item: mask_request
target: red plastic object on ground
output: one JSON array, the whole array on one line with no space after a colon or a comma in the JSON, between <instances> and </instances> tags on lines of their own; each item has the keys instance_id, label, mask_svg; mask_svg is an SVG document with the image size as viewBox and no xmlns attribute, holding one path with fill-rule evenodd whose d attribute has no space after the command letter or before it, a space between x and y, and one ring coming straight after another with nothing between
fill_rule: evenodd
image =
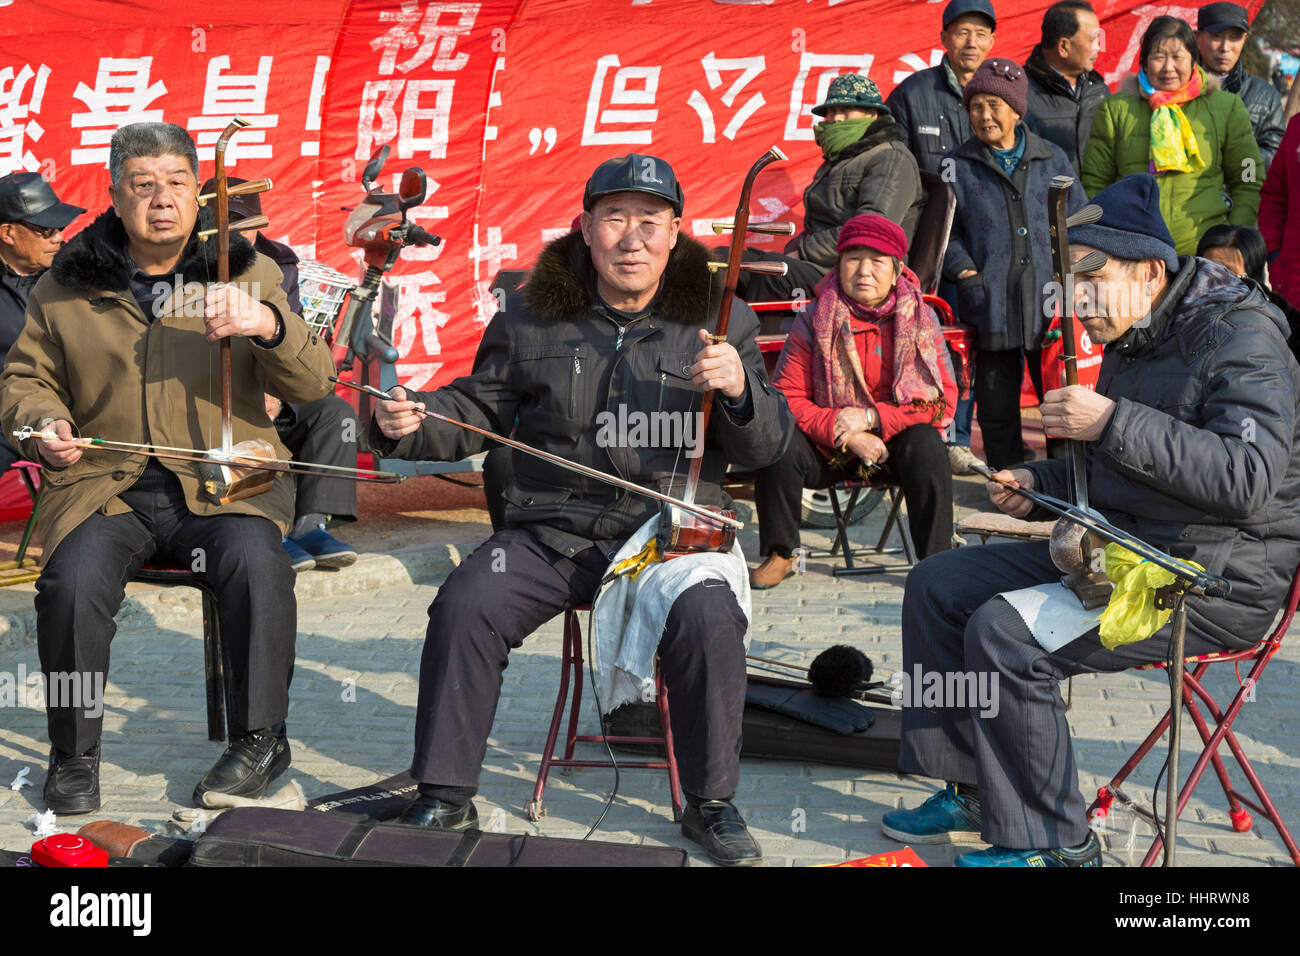
<instances>
[{"instance_id":1,"label":"red plastic object on ground","mask_svg":"<svg viewBox=\"0 0 1300 956\"><path fill-rule=\"evenodd\" d=\"M107 867L109 858L108 853L85 838L76 834L68 833L59 833L33 843L30 855L33 862L45 867Z\"/></svg>"},{"instance_id":2,"label":"red plastic object on ground","mask_svg":"<svg viewBox=\"0 0 1300 956\"><path fill-rule=\"evenodd\" d=\"M915 852L910 846L905 846L900 850L891 851L835 864L824 864L823 867L926 867L927 865Z\"/></svg>"}]
</instances>

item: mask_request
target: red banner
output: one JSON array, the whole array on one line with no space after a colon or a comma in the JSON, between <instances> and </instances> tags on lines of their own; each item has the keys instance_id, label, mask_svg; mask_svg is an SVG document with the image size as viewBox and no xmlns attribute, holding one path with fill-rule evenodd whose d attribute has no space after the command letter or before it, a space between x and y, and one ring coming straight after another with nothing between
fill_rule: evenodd
<instances>
[{"instance_id":1,"label":"red banner","mask_svg":"<svg viewBox=\"0 0 1300 956\"><path fill-rule=\"evenodd\" d=\"M744 171L774 142L792 158L763 172L754 190L754 217L800 219L802 190L819 163L810 112L835 74L854 71L871 76L886 96L906 75L940 62L940 4L891 0L488 0L446 3L423 0L230 0L190 3L183 14L159 14L154 4L82 0L0 0L0 175L21 169L43 172L63 199L97 212L106 206L108 140L117 126L146 119L176 123L192 131L208 176L216 135L237 112L254 123L235 137L226 156L232 175L273 178L276 188L262 198L271 237L348 274L357 274L356 259L342 241L343 210L360 199L360 170L375 147L393 144L385 178L417 164L429 175L429 197L411 218L445 238L440 248L407 251L393 278L402 287L398 326L399 377L413 388L432 388L467 370L483 327L496 306L486 287L500 268L527 268L548 238L563 233L579 210L583 182L599 161L631 151L657 154L671 162L686 191L685 231L711 243L713 219L731 218ZM1098 67L1112 84L1134 66L1140 34L1155 16L1168 12L1195 21L1195 8L1100 0L1105 47ZM1022 61L1037 41L1045 2L1000 0L994 53ZM774 244L774 237L752 236L753 245Z\"/></svg>"}]
</instances>

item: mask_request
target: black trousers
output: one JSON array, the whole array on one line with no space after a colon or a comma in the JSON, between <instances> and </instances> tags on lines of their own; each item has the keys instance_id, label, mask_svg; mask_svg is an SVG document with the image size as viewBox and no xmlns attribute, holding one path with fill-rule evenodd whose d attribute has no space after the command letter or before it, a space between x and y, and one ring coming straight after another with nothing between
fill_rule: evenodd
<instances>
[{"instance_id":1,"label":"black trousers","mask_svg":"<svg viewBox=\"0 0 1300 956\"><path fill-rule=\"evenodd\" d=\"M429 622L421 662L413 776L423 784L476 789L510 651L562 609L591 601L609 562L595 547L569 558L542 544L525 530L510 528L496 532L449 576L429 609ZM748 624L730 589L721 581L698 584L679 595L669 614L659 648L660 665L669 696L672 730L683 789L700 798L729 798L737 787L746 678L743 639ZM555 686L549 682L536 693L549 698Z\"/></svg>"},{"instance_id":2,"label":"black trousers","mask_svg":"<svg viewBox=\"0 0 1300 956\"><path fill-rule=\"evenodd\" d=\"M197 516L188 512L179 483L171 473L155 464L121 497L134 510L120 515L94 514L67 535L48 558L37 584L38 656L49 688L52 674L80 674L81 686L102 686L109 666L109 648L116 629L114 617L123 599L125 585L144 562L153 557L202 572L216 589L225 656L229 731L231 736L272 725L286 718L293 665L296 625L295 578L274 522L254 515ZM52 745L67 754L90 750L101 734L102 715L91 715L83 700L80 706L47 706L47 724Z\"/></svg>"},{"instance_id":3,"label":"black trousers","mask_svg":"<svg viewBox=\"0 0 1300 956\"><path fill-rule=\"evenodd\" d=\"M953 529L952 480L947 452L940 433L930 425L914 425L898 433L886 445L889 455L880 474L880 481L901 486L907 508L909 527L920 558L951 548ZM777 463L757 472L755 499L758 513L761 557L773 553L789 558L800 543L799 527L802 488L829 488L834 482L855 478L853 470L833 468L805 434L796 430L785 454Z\"/></svg>"},{"instance_id":4,"label":"black trousers","mask_svg":"<svg viewBox=\"0 0 1300 956\"><path fill-rule=\"evenodd\" d=\"M1017 466L1024 460L1020 412L1020 396L1023 377L1023 367L1027 364L1034 389L1040 401L1045 393L1041 367L1041 350L1010 349L995 351L980 350L975 361L976 412L981 430L986 460L995 470ZM1062 457L1069 453L1063 439L1048 438L1047 451L1049 457ZM1058 386L1053 383L1046 383L1049 390Z\"/></svg>"},{"instance_id":5,"label":"black trousers","mask_svg":"<svg viewBox=\"0 0 1300 956\"><path fill-rule=\"evenodd\" d=\"M1101 645L1096 628L1050 654L1040 646L1015 609L999 594L1058 580L1062 573L1052 564L1046 543L1018 543L966 547L929 558L908 572L902 613L903 671L912 688L931 681L928 675L942 675L942 686L961 687L958 675L965 675L966 700L928 700L918 692L903 710L900 770L979 787L985 841L1018 850L1076 846L1086 840L1088 828L1059 682L1074 674L1117 671L1167 658L1172 621L1149 639L1108 650ZM1195 614L1189 614L1185 648L1188 656L1226 649L1194 627ZM985 702L969 704L970 687L983 686L990 692Z\"/></svg>"},{"instance_id":6,"label":"black trousers","mask_svg":"<svg viewBox=\"0 0 1300 956\"><path fill-rule=\"evenodd\" d=\"M277 433L297 460L342 467L355 468L357 464L357 432L359 428L355 410L341 398L333 394L309 403L292 406L293 418L283 415L276 419ZM295 517L315 513L331 515L336 520L355 521L357 517L357 483L351 479L301 475L296 477Z\"/></svg>"}]
</instances>

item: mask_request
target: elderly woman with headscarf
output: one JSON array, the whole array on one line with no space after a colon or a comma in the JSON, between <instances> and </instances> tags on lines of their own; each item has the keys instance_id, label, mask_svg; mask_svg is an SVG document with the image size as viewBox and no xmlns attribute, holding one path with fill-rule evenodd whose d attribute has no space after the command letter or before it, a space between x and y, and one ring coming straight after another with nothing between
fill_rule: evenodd
<instances>
[{"instance_id":1,"label":"elderly woman with headscarf","mask_svg":"<svg viewBox=\"0 0 1300 956\"><path fill-rule=\"evenodd\" d=\"M883 216L868 214L851 218L839 232L837 262L816 288L816 302L797 317L774 373L773 384L785 394L798 428L782 461L758 472L756 492L762 564L750 574L752 588L772 588L792 572L799 535L801 489L805 487L824 488L843 480L865 479L902 486L910 529L920 558L952 546L952 479L941 430L952 418L958 390L937 316L924 301L915 275L903 265L908 243L903 228Z\"/></svg>"},{"instance_id":2,"label":"elderly woman with headscarf","mask_svg":"<svg viewBox=\"0 0 1300 956\"><path fill-rule=\"evenodd\" d=\"M1200 64L1199 46L1190 26L1176 17L1156 17L1142 36L1139 55L1140 71L1122 82L1119 92L1108 98L1098 109L1083 160L1081 180L1089 197L1131 173L1153 173L1159 183L1160 211L1180 254L1194 254L1199 237L1213 224L1254 225L1260 206L1260 189L1266 173L1245 104L1238 96L1219 88L1219 81L1208 75Z\"/></svg>"}]
</instances>

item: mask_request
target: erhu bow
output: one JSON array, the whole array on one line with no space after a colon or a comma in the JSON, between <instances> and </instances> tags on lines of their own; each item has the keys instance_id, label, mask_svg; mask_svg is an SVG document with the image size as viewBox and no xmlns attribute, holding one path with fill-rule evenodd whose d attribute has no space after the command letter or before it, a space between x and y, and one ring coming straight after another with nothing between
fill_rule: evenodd
<instances>
[{"instance_id":1,"label":"erhu bow","mask_svg":"<svg viewBox=\"0 0 1300 956\"><path fill-rule=\"evenodd\" d=\"M701 517L694 507L714 394L712 389L702 395L699 423L695 431L695 444L682 501L693 508L685 509L679 504L665 504L661 512L657 538L660 553L665 556L701 551L730 552L735 540L735 528L710 517ZM713 224L716 233L730 228L733 232L726 267L725 282L714 331L709 337L712 344L725 343L730 314L741 270L783 276L787 271L784 262L742 262L746 234L750 231L789 235L793 230L792 225L784 223L749 223L749 204L753 185L759 172L770 163L788 159L777 146L771 146L749 170L744 182L733 222ZM735 511L710 508L710 513L734 519ZM716 271L722 263L709 263L710 269Z\"/></svg>"}]
</instances>

